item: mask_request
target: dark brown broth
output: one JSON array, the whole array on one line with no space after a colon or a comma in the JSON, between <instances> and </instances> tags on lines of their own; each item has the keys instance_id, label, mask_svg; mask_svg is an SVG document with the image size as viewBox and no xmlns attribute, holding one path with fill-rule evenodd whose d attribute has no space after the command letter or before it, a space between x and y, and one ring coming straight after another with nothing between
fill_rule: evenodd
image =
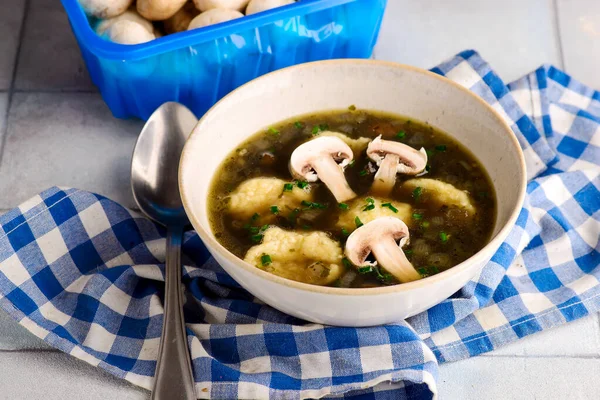
<instances>
[{"instance_id":1,"label":"dark brown broth","mask_svg":"<svg viewBox=\"0 0 600 400\"><path fill-rule=\"evenodd\" d=\"M413 218L409 244L403 248L414 266L424 275L431 275L456 265L474 254L487 244L493 229L496 210L495 194L490 180L482 166L468 150L448 135L427 124L395 115L359 110L345 110L298 117L281 123L257 134L239 146L222 164L212 183L208 207L211 224L217 238L226 248L242 259L248 249L257 244L251 238L253 232L249 232L248 227L253 221L236 221L226 212L228 195L243 181L257 177L277 177L293 183L288 168L288 162L293 151L300 144L318 135L320 130L329 130L342 133L353 138L365 137L374 138L381 134L384 139L400 141L417 149L424 147L428 153L429 172L423 177L441 180L470 193L471 200L477 211L476 215L468 217L460 209L432 204L424 194L416 200L412 191L402 190L402 182L415 177L399 174L396 186L390 197L393 201L409 203L413 206ZM314 189L314 202L327 205L328 209L313 221L304 221L300 212L298 218L288 215L278 216L275 224L283 228L326 231L344 244L345 236L335 225L340 211L334 198L323 184L311 184ZM356 155L354 164L346 169L345 175L352 189L360 196L368 195L373 179L373 173L365 173L369 160L364 152ZM369 287L398 283L389 279L382 282L374 273L360 274L351 287ZM265 152L273 154L274 158L261 156Z\"/></svg>"}]
</instances>

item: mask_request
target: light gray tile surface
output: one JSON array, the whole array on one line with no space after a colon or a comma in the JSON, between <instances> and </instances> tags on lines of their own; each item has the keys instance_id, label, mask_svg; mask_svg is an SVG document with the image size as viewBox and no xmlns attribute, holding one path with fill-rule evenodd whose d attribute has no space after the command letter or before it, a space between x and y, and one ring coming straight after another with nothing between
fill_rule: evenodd
<instances>
[{"instance_id":1,"label":"light gray tile surface","mask_svg":"<svg viewBox=\"0 0 600 400\"><path fill-rule=\"evenodd\" d=\"M60 91L77 90L90 91L95 89L92 84L78 49L76 41L71 31L69 23L60 1L52 0L30 0L29 12L26 20L15 85L16 90L55 90Z\"/></svg>"},{"instance_id":2,"label":"light gray tile surface","mask_svg":"<svg viewBox=\"0 0 600 400\"><path fill-rule=\"evenodd\" d=\"M2 144L1 146L3 136L6 131L6 121L8 102L8 93L4 92L0 92L0 159L2 152Z\"/></svg>"},{"instance_id":3,"label":"light gray tile surface","mask_svg":"<svg viewBox=\"0 0 600 400\"><path fill-rule=\"evenodd\" d=\"M0 351L5 350L39 349L54 349L43 341L32 334L14 320L4 311L0 308Z\"/></svg>"},{"instance_id":4,"label":"light gray tile surface","mask_svg":"<svg viewBox=\"0 0 600 400\"><path fill-rule=\"evenodd\" d=\"M425 68L429 68L465 49L477 49L507 83L536 68L543 63L561 64L552 0L507 0L502 2L494 0L457 0L449 1L427 0L416 1L408 0L389 0L378 45L375 51L376 58L410 64Z\"/></svg>"},{"instance_id":5,"label":"light gray tile surface","mask_svg":"<svg viewBox=\"0 0 600 400\"><path fill-rule=\"evenodd\" d=\"M9 88L12 80L15 60L17 52L25 6L24 0L1 0L0 5L2 8L2 12L0 12L0 90L5 90Z\"/></svg>"},{"instance_id":6,"label":"light gray tile surface","mask_svg":"<svg viewBox=\"0 0 600 400\"><path fill-rule=\"evenodd\" d=\"M597 399L600 392L600 380L598 376L600 369L600 359L543 357L537 358L526 358L520 357L500 358L476 357L454 363L441 366L439 381L440 399L445 400L483 399L522 400L532 400L571 399L587 400Z\"/></svg>"},{"instance_id":7,"label":"light gray tile surface","mask_svg":"<svg viewBox=\"0 0 600 400\"><path fill-rule=\"evenodd\" d=\"M559 12L559 22L562 46L565 60L565 66L567 73L600 91L600 0L558 0L557 4Z\"/></svg>"},{"instance_id":8,"label":"light gray tile surface","mask_svg":"<svg viewBox=\"0 0 600 400\"><path fill-rule=\"evenodd\" d=\"M5 149L0 168L0 208L11 208L50 186L67 186L94 191L129 206L134 205L129 183L130 158L135 141L143 125L140 121L124 121L113 118L100 96L94 93L15 93L9 113L7 136L5 142Z\"/></svg>"},{"instance_id":9,"label":"light gray tile surface","mask_svg":"<svg viewBox=\"0 0 600 400\"><path fill-rule=\"evenodd\" d=\"M600 360L600 323L598 313L590 316L553 329L537 333L529 336L483 356L559 356L566 357L570 356L581 357L598 357Z\"/></svg>"},{"instance_id":10,"label":"light gray tile surface","mask_svg":"<svg viewBox=\"0 0 600 400\"><path fill-rule=\"evenodd\" d=\"M61 400L74 399L97 400L140 400L149 398L148 392L142 389L126 383L113 377L101 370L62 353L54 352L0 352L0 400L18 400L22 399L41 400Z\"/></svg>"}]
</instances>

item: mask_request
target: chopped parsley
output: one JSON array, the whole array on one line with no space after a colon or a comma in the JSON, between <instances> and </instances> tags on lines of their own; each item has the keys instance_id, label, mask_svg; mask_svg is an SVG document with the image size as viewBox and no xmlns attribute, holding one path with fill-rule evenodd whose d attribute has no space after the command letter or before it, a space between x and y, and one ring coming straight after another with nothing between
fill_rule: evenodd
<instances>
[{"instance_id":1,"label":"chopped parsley","mask_svg":"<svg viewBox=\"0 0 600 400\"><path fill-rule=\"evenodd\" d=\"M302 122L298 121L294 122L294 124L295 128L300 129L302 129L304 126Z\"/></svg>"},{"instance_id":2,"label":"chopped parsley","mask_svg":"<svg viewBox=\"0 0 600 400\"><path fill-rule=\"evenodd\" d=\"M312 131L311 130L312 135L317 135L321 133L319 132L325 131L329 129L329 126L326 124L321 124L313 126Z\"/></svg>"},{"instance_id":3,"label":"chopped parsley","mask_svg":"<svg viewBox=\"0 0 600 400\"><path fill-rule=\"evenodd\" d=\"M430 226L430 222L426 221L424 221L421 223L421 227L426 228L428 228Z\"/></svg>"},{"instance_id":4,"label":"chopped parsley","mask_svg":"<svg viewBox=\"0 0 600 400\"><path fill-rule=\"evenodd\" d=\"M446 243L448 241L449 237L445 232L441 231L439 234L439 237L442 243Z\"/></svg>"},{"instance_id":5,"label":"chopped parsley","mask_svg":"<svg viewBox=\"0 0 600 400\"><path fill-rule=\"evenodd\" d=\"M355 160L354 159L352 160L348 163L348 167L353 167L355 163Z\"/></svg>"},{"instance_id":6,"label":"chopped parsley","mask_svg":"<svg viewBox=\"0 0 600 400\"><path fill-rule=\"evenodd\" d=\"M280 131L272 127L271 126L268 130L268 133L271 135L276 136L280 135Z\"/></svg>"},{"instance_id":7,"label":"chopped parsley","mask_svg":"<svg viewBox=\"0 0 600 400\"><path fill-rule=\"evenodd\" d=\"M271 255L265 254L264 253L261 257L261 262L263 266L266 266L272 264L272 260L270 256Z\"/></svg>"},{"instance_id":8,"label":"chopped parsley","mask_svg":"<svg viewBox=\"0 0 600 400\"><path fill-rule=\"evenodd\" d=\"M280 213L279 212L279 210L278 206L271 206L270 209L271 213L276 214Z\"/></svg>"},{"instance_id":9,"label":"chopped parsley","mask_svg":"<svg viewBox=\"0 0 600 400\"><path fill-rule=\"evenodd\" d=\"M429 275L426 268L420 267L418 269L417 267L417 272L424 277L428 277Z\"/></svg>"},{"instance_id":10,"label":"chopped parsley","mask_svg":"<svg viewBox=\"0 0 600 400\"><path fill-rule=\"evenodd\" d=\"M338 203L338 207L343 210L348 210L349 208L348 204L344 203Z\"/></svg>"},{"instance_id":11,"label":"chopped parsley","mask_svg":"<svg viewBox=\"0 0 600 400\"><path fill-rule=\"evenodd\" d=\"M349 109L347 110L354 111L356 110L356 106L355 105L351 105L347 108Z\"/></svg>"},{"instance_id":12,"label":"chopped parsley","mask_svg":"<svg viewBox=\"0 0 600 400\"><path fill-rule=\"evenodd\" d=\"M412 249L408 249L404 251L405 255L410 255L414 252L413 251Z\"/></svg>"},{"instance_id":13,"label":"chopped parsley","mask_svg":"<svg viewBox=\"0 0 600 400\"><path fill-rule=\"evenodd\" d=\"M398 213L398 209L394 207L391 203L387 202L389 203L384 203L380 205L383 207L385 207L389 209L395 213Z\"/></svg>"},{"instance_id":14,"label":"chopped parsley","mask_svg":"<svg viewBox=\"0 0 600 400\"><path fill-rule=\"evenodd\" d=\"M412 195L415 200L415 202L418 202L422 193L422 187L418 186L420 187L417 187L413 190Z\"/></svg>"},{"instance_id":15,"label":"chopped parsley","mask_svg":"<svg viewBox=\"0 0 600 400\"><path fill-rule=\"evenodd\" d=\"M361 210L364 211L369 211L374 209L375 207L374 203L374 199L369 197L370 198L366 198L366 203L367 203L363 209Z\"/></svg>"},{"instance_id":16,"label":"chopped parsley","mask_svg":"<svg viewBox=\"0 0 600 400\"><path fill-rule=\"evenodd\" d=\"M260 217L261 216L257 213L256 213L252 215L251 220L252 221L254 222L255 221L259 219Z\"/></svg>"},{"instance_id":17,"label":"chopped parsley","mask_svg":"<svg viewBox=\"0 0 600 400\"><path fill-rule=\"evenodd\" d=\"M412 216L413 219L420 220L423 218L423 214L417 213L413 213Z\"/></svg>"},{"instance_id":18,"label":"chopped parsley","mask_svg":"<svg viewBox=\"0 0 600 400\"><path fill-rule=\"evenodd\" d=\"M349 259L345 257L342 259L342 263L344 267L349 268L347 269L353 268L353 264L348 260Z\"/></svg>"},{"instance_id":19,"label":"chopped parsley","mask_svg":"<svg viewBox=\"0 0 600 400\"><path fill-rule=\"evenodd\" d=\"M310 230L311 228L311 226L307 224L306 224L301 227L305 230Z\"/></svg>"},{"instance_id":20,"label":"chopped parsley","mask_svg":"<svg viewBox=\"0 0 600 400\"><path fill-rule=\"evenodd\" d=\"M304 199L301 203L301 205L305 206L308 209L326 209L327 207L327 205L315 202L309 202L305 200Z\"/></svg>"},{"instance_id":21,"label":"chopped parsley","mask_svg":"<svg viewBox=\"0 0 600 400\"><path fill-rule=\"evenodd\" d=\"M399 131L396 135L396 137L397 139L401 139L405 138L406 134L406 132L404 131Z\"/></svg>"},{"instance_id":22,"label":"chopped parsley","mask_svg":"<svg viewBox=\"0 0 600 400\"><path fill-rule=\"evenodd\" d=\"M440 273L439 272L439 268L438 270L437 266L429 266L428 268L431 273L434 274Z\"/></svg>"},{"instance_id":23,"label":"chopped parsley","mask_svg":"<svg viewBox=\"0 0 600 400\"><path fill-rule=\"evenodd\" d=\"M341 232L344 237L346 237L350 235L350 233L346 230L348 229L342 228L341 227Z\"/></svg>"},{"instance_id":24,"label":"chopped parsley","mask_svg":"<svg viewBox=\"0 0 600 400\"><path fill-rule=\"evenodd\" d=\"M445 145L439 145L435 146L435 148L437 151L444 152L447 150L447 146Z\"/></svg>"},{"instance_id":25,"label":"chopped parsley","mask_svg":"<svg viewBox=\"0 0 600 400\"><path fill-rule=\"evenodd\" d=\"M354 221L357 228L359 228L364 225L363 223L358 216L356 216Z\"/></svg>"},{"instance_id":26,"label":"chopped parsley","mask_svg":"<svg viewBox=\"0 0 600 400\"><path fill-rule=\"evenodd\" d=\"M370 266L365 266L357 269L358 273L362 274L366 274L372 272L373 270L374 269Z\"/></svg>"},{"instance_id":27,"label":"chopped parsley","mask_svg":"<svg viewBox=\"0 0 600 400\"><path fill-rule=\"evenodd\" d=\"M430 158L434 155L434 152L432 150L426 149L426 153L429 159Z\"/></svg>"},{"instance_id":28,"label":"chopped parsley","mask_svg":"<svg viewBox=\"0 0 600 400\"><path fill-rule=\"evenodd\" d=\"M287 218L293 226L294 225L295 225L297 218L301 211L299 208L296 208L292 211L291 211Z\"/></svg>"},{"instance_id":29,"label":"chopped parsley","mask_svg":"<svg viewBox=\"0 0 600 400\"><path fill-rule=\"evenodd\" d=\"M254 235L250 236L251 241L255 243L260 243L262 240L264 236L265 235L259 234Z\"/></svg>"},{"instance_id":30,"label":"chopped parsley","mask_svg":"<svg viewBox=\"0 0 600 400\"><path fill-rule=\"evenodd\" d=\"M292 191L294 186L292 183L285 183L283 186L283 191L285 192Z\"/></svg>"},{"instance_id":31,"label":"chopped parsley","mask_svg":"<svg viewBox=\"0 0 600 400\"><path fill-rule=\"evenodd\" d=\"M309 183L306 181L296 181L296 186L301 189L304 189L309 186Z\"/></svg>"},{"instance_id":32,"label":"chopped parsley","mask_svg":"<svg viewBox=\"0 0 600 400\"><path fill-rule=\"evenodd\" d=\"M366 176L369 172L365 169L364 169L360 171L359 174L362 177Z\"/></svg>"},{"instance_id":33,"label":"chopped parsley","mask_svg":"<svg viewBox=\"0 0 600 400\"><path fill-rule=\"evenodd\" d=\"M387 284L392 283L394 278L392 274L386 273L382 274L378 271L377 270L378 274L377 279L381 282L385 284Z\"/></svg>"},{"instance_id":34,"label":"chopped parsley","mask_svg":"<svg viewBox=\"0 0 600 400\"><path fill-rule=\"evenodd\" d=\"M373 204L369 204L365 206L362 210L363 211L369 211L374 209L375 207L375 205Z\"/></svg>"}]
</instances>

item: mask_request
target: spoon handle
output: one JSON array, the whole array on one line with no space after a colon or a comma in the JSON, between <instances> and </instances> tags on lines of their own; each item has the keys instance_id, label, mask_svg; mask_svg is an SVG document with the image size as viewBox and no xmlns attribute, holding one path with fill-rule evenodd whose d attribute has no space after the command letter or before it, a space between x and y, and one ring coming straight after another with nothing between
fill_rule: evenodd
<instances>
[{"instance_id":1,"label":"spoon handle","mask_svg":"<svg viewBox=\"0 0 600 400\"><path fill-rule=\"evenodd\" d=\"M167 236L164 307L164 315L161 339L153 389L151 399L156 400L189 400L196 399L195 387L188 348L183 315L181 284L181 247L183 235L183 226L169 226Z\"/></svg>"}]
</instances>

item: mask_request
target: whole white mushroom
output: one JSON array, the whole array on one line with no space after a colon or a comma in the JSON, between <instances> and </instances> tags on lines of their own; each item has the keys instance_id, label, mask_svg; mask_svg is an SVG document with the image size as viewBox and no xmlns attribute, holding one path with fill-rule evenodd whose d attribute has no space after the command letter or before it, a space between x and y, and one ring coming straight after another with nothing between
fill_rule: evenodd
<instances>
[{"instance_id":1,"label":"whole white mushroom","mask_svg":"<svg viewBox=\"0 0 600 400\"><path fill-rule=\"evenodd\" d=\"M105 32L105 36L113 42L123 44L136 44L148 42L156 38L153 32L147 30L145 26L136 22L129 20L121 20L112 24Z\"/></svg>"},{"instance_id":2,"label":"whole white mushroom","mask_svg":"<svg viewBox=\"0 0 600 400\"><path fill-rule=\"evenodd\" d=\"M79 0L80 5L87 14L102 19L111 18L119 15L125 12L133 2L133 0Z\"/></svg>"},{"instance_id":3,"label":"whole white mushroom","mask_svg":"<svg viewBox=\"0 0 600 400\"><path fill-rule=\"evenodd\" d=\"M134 22L141 25L149 32L153 32L154 28L151 22L145 19L135 11L135 8L133 8L115 17L106 19L102 21L96 26L95 30L98 35L102 36L106 31L111 26L118 21L127 20Z\"/></svg>"},{"instance_id":4,"label":"whole white mushroom","mask_svg":"<svg viewBox=\"0 0 600 400\"><path fill-rule=\"evenodd\" d=\"M216 8L204 12L194 18L190 23L188 27L188 30L196 29L224 22L235 19L240 18L244 16L241 12L233 10Z\"/></svg>"},{"instance_id":5,"label":"whole white mushroom","mask_svg":"<svg viewBox=\"0 0 600 400\"><path fill-rule=\"evenodd\" d=\"M160 21L168 19L174 15L183 7L187 0L137 0L136 4L137 10L142 16L151 21Z\"/></svg>"},{"instance_id":6,"label":"whole white mushroom","mask_svg":"<svg viewBox=\"0 0 600 400\"><path fill-rule=\"evenodd\" d=\"M246 15L249 15L269 10L275 8L295 3L295 0L251 0L248 5L246 9Z\"/></svg>"},{"instance_id":7,"label":"whole white mushroom","mask_svg":"<svg viewBox=\"0 0 600 400\"><path fill-rule=\"evenodd\" d=\"M234 10L242 12L247 5L250 0L193 0L195 5L197 9L203 12L212 9L218 8Z\"/></svg>"}]
</instances>

